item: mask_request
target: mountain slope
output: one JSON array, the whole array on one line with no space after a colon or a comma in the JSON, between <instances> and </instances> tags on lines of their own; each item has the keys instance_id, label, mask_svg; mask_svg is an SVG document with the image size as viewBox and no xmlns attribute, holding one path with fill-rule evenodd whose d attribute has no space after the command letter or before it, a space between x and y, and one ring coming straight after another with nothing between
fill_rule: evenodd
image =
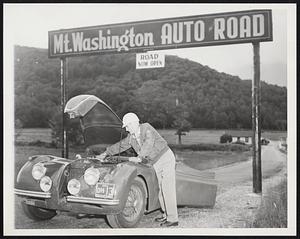
<instances>
[{"instance_id":1,"label":"mountain slope","mask_svg":"<svg viewBox=\"0 0 300 239\"><path fill-rule=\"evenodd\" d=\"M103 55L68 58L67 98L80 94L93 94L99 97L109 104L120 116L129 111L137 112L143 121L147 121L158 127L172 127L176 119L182 116L191 123L192 127L201 128L251 128L251 81L241 79L235 76L219 72L201 64L174 56L166 56L166 63L164 68L135 70L135 54L119 54L115 55ZM47 49L41 49L15 46L15 100L16 118L20 120L25 127L47 127L47 120L60 112L60 59L48 59ZM264 129L286 129L287 92L286 88L267 84L262 81L262 123Z\"/></svg>"}]
</instances>

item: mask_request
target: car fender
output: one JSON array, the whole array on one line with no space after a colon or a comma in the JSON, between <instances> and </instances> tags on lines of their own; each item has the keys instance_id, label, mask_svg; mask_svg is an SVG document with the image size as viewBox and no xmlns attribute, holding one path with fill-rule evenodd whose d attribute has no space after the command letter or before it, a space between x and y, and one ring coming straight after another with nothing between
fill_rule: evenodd
<instances>
[{"instance_id":1,"label":"car fender","mask_svg":"<svg viewBox=\"0 0 300 239\"><path fill-rule=\"evenodd\" d=\"M129 162L127 163L123 163L118 165L116 172L114 174L114 179L116 186L116 193L115 197L120 200L120 208L123 209L127 200L130 188L132 184L132 183L137 176L137 169L134 163Z\"/></svg>"},{"instance_id":2,"label":"car fender","mask_svg":"<svg viewBox=\"0 0 300 239\"><path fill-rule=\"evenodd\" d=\"M41 191L39 184L39 180L35 180L32 176L32 169L35 164L41 162L47 169L46 173L45 175L49 176L52 180L52 186L51 190L50 190L52 194L56 194L60 191L61 185L60 181L64 170L71 161L70 160L49 155L37 155L29 158L29 159L23 166L20 170L17 176L15 183L15 188L18 189L32 191Z\"/></svg>"},{"instance_id":3,"label":"car fender","mask_svg":"<svg viewBox=\"0 0 300 239\"><path fill-rule=\"evenodd\" d=\"M160 208L160 205L158 197L159 188L156 174L154 170L153 166L143 164L139 164L137 175L139 177L144 181L147 192L147 196L148 196L147 200L147 204L146 208L147 212L150 212L159 208Z\"/></svg>"},{"instance_id":4,"label":"car fender","mask_svg":"<svg viewBox=\"0 0 300 239\"><path fill-rule=\"evenodd\" d=\"M158 209L160 206L158 198L158 193L159 189L156 174L152 166L142 164L138 164L130 162L129 162L119 165L121 166L122 165L124 171L119 171L119 174L127 175L131 175L124 181L127 184L123 186L125 190L123 192L122 201L120 196L120 201L122 205L122 209L127 201L123 199L127 199L131 184L135 178L139 178L144 184L146 193L148 198L146 200L146 212L149 212ZM131 172L131 174L128 173Z\"/></svg>"}]
</instances>

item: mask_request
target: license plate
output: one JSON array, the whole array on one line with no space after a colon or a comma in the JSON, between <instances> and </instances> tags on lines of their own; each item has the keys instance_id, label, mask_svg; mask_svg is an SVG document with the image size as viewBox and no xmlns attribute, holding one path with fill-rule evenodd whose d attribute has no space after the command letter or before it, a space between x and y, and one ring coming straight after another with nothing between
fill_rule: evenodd
<instances>
[{"instance_id":1,"label":"license plate","mask_svg":"<svg viewBox=\"0 0 300 239\"><path fill-rule=\"evenodd\" d=\"M35 206L35 201L30 199L25 199L24 202L29 205Z\"/></svg>"},{"instance_id":2,"label":"license plate","mask_svg":"<svg viewBox=\"0 0 300 239\"><path fill-rule=\"evenodd\" d=\"M98 183L96 184L95 197L106 198L112 199L113 198L115 189L115 185L114 184L104 183Z\"/></svg>"}]
</instances>

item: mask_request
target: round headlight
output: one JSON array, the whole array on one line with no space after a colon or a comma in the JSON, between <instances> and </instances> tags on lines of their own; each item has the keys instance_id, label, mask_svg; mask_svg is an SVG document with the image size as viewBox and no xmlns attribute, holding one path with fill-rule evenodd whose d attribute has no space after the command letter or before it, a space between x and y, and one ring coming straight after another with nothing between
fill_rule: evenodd
<instances>
[{"instance_id":1,"label":"round headlight","mask_svg":"<svg viewBox=\"0 0 300 239\"><path fill-rule=\"evenodd\" d=\"M84 174L84 178L85 182L89 185L94 185L98 182L100 175L100 174L99 170L93 167L91 167L87 169Z\"/></svg>"},{"instance_id":2,"label":"round headlight","mask_svg":"<svg viewBox=\"0 0 300 239\"><path fill-rule=\"evenodd\" d=\"M48 192L51 188L52 186L52 181L50 177L46 176L44 176L40 181L40 187L44 192Z\"/></svg>"},{"instance_id":3,"label":"round headlight","mask_svg":"<svg viewBox=\"0 0 300 239\"><path fill-rule=\"evenodd\" d=\"M79 181L76 179L71 179L68 183L67 188L70 194L75 195L77 195L79 193L80 189L81 186Z\"/></svg>"},{"instance_id":4,"label":"round headlight","mask_svg":"<svg viewBox=\"0 0 300 239\"><path fill-rule=\"evenodd\" d=\"M39 180L44 176L46 172L46 168L40 163L38 163L34 165L32 169L32 175L34 179Z\"/></svg>"}]
</instances>

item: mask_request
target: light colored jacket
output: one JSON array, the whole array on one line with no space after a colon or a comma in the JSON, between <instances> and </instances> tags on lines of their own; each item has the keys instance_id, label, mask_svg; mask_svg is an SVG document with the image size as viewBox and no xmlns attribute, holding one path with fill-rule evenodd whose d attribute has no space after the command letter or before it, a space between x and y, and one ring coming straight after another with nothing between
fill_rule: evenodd
<instances>
[{"instance_id":1,"label":"light colored jacket","mask_svg":"<svg viewBox=\"0 0 300 239\"><path fill-rule=\"evenodd\" d=\"M125 138L119 142L110 146L106 148L106 153L110 155L114 155L127 150L132 147L136 152L141 159L143 163L148 163L153 164L157 162L158 160L169 148L165 139L161 137L159 133L148 123L140 124L140 145L134 136L130 134Z\"/></svg>"}]
</instances>

